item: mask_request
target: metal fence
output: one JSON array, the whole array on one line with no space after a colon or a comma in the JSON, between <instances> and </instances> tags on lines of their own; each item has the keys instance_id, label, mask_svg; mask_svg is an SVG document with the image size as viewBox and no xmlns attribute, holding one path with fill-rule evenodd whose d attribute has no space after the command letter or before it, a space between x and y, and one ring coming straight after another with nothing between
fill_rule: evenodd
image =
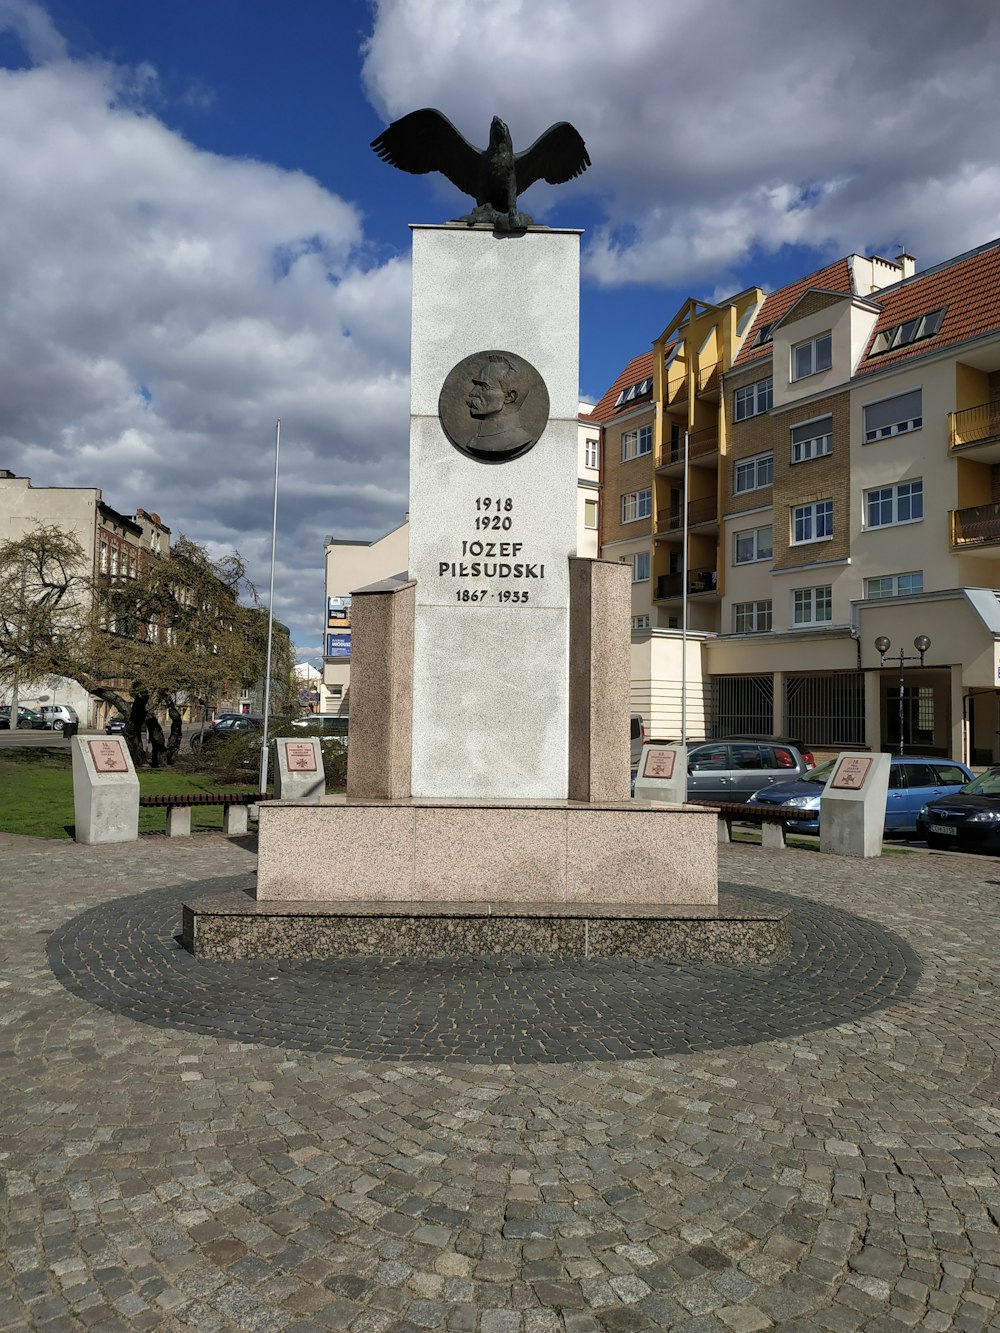
<instances>
[{"instance_id":1,"label":"metal fence","mask_svg":"<svg viewBox=\"0 0 1000 1333\"><path fill-rule=\"evenodd\" d=\"M864 676L860 671L820 675L788 675L785 680L785 716L787 733L813 746L864 745L865 738Z\"/></svg>"},{"instance_id":2,"label":"metal fence","mask_svg":"<svg viewBox=\"0 0 1000 1333\"><path fill-rule=\"evenodd\" d=\"M711 704L711 734L714 738L729 735L771 735L773 731L773 679L771 675L750 676L721 676L713 678Z\"/></svg>"}]
</instances>

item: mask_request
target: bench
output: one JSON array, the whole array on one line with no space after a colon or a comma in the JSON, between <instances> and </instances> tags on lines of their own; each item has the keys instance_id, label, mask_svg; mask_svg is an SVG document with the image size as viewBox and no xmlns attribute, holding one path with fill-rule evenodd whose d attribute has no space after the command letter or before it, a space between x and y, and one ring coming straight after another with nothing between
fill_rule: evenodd
<instances>
[{"instance_id":1,"label":"bench","mask_svg":"<svg viewBox=\"0 0 1000 1333\"><path fill-rule=\"evenodd\" d=\"M190 836L192 808L196 806L202 807L206 806L223 807L223 833L227 836L245 835L248 830L248 807L262 800L273 799L267 794L240 792L221 793L189 793L181 795L155 794L139 796L139 807L154 807L167 808L166 836Z\"/></svg>"},{"instance_id":2,"label":"bench","mask_svg":"<svg viewBox=\"0 0 1000 1333\"><path fill-rule=\"evenodd\" d=\"M702 800L688 800L689 804L715 809L719 817L719 842L724 843L732 842L732 822L748 821L761 824L762 846L783 849L786 845L784 824L815 820L817 812L802 810L785 806L777 807L758 806L737 802L725 802Z\"/></svg>"}]
</instances>

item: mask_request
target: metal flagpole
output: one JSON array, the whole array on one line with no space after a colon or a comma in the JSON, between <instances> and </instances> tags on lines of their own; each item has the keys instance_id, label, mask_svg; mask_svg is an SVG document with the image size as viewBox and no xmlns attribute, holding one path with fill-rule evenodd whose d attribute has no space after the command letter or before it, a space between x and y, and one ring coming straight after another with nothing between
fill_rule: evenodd
<instances>
[{"instance_id":1,"label":"metal flagpole","mask_svg":"<svg viewBox=\"0 0 1000 1333\"><path fill-rule=\"evenodd\" d=\"M272 653L276 539L278 495L278 481L280 438L280 418L276 422L274 473L272 531L267 646L264 690L263 727L259 785L259 792L262 796L267 791L268 769L268 727L269 719Z\"/></svg>"},{"instance_id":2,"label":"metal flagpole","mask_svg":"<svg viewBox=\"0 0 1000 1333\"><path fill-rule=\"evenodd\" d=\"M684 442L683 479L682 566L682 638L681 713L681 744L686 745L687 681L688 590L688 513L689 431L685 429Z\"/></svg>"}]
</instances>

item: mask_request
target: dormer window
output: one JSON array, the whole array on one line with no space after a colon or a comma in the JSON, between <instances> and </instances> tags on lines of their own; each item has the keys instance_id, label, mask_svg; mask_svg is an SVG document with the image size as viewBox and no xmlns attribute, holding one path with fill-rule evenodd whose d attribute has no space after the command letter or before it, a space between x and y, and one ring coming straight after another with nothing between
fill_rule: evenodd
<instances>
[{"instance_id":1,"label":"dormer window","mask_svg":"<svg viewBox=\"0 0 1000 1333\"><path fill-rule=\"evenodd\" d=\"M945 307L932 312L914 317L900 324L879 333L874 340L870 355L875 356L904 347L912 343L935 336L940 330L945 313Z\"/></svg>"},{"instance_id":2,"label":"dormer window","mask_svg":"<svg viewBox=\"0 0 1000 1333\"><path fill-rule=\"evenodd\" d=\"M629 386L620 392L615 403L616 408L636 400L652 392L652 378L648 377Z\"/></svg>"},{"instance_id":3,"label":"dormer window","mask_svg":"<svg viewBox=\"0 0 1000 1333\"><path fill-rule=\"evenodd\" d=\"M774 323L764 323L760 328L754 339L752 346L757 347L765 345L772 341Z\"/></svg>"},{"instance_id":4,"label":"dormer window","mask_svg":"<svg viewBox=\"0 0 1000 1333\"><path fill-rule=\"evenodd\" d=\"M832 334L828 331L817 337L798 344L792 347L791 378L796 380L810 376L832 368Z\"/></svg>"}]
</instances>

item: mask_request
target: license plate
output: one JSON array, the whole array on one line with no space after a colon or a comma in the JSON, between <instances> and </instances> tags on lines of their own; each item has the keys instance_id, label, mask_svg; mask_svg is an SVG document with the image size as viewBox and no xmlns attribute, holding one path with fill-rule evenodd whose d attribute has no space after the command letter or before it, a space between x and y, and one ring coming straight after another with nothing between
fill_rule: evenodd
<instances>
[{"instance_id":1,"label":"license plate","mask_svg":"<svg viewBox=\"0 0 1000 1333\"><path fill-rule=\"evenodd\" d=\"M951 836L955 834L955 830L948 826L933 824L929 824L928 829L930 832L941 835Z\"/></svg>"}]
</instances>

